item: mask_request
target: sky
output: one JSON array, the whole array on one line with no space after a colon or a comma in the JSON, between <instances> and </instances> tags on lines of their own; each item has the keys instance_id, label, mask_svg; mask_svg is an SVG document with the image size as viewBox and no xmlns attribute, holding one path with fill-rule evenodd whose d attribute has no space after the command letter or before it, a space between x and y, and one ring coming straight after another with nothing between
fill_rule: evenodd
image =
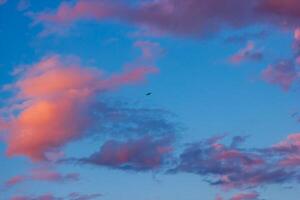
<instances>
[{"instance_id":1,"label":"sky","mask_svg":"<svg viewBox=\"0 0 300 200\"><path fill-rule=\"evenodd\" d=\"M300 2L295 0L64 0L0 0L0 200L300 200L300 134L299 130L300 116L300 13Z\"/></svg>"}]
</instances>

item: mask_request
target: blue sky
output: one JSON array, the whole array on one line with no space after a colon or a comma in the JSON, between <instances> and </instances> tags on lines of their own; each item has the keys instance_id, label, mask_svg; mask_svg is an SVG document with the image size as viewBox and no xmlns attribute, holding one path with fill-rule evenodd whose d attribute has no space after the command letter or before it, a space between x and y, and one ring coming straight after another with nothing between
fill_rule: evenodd
<instances>
[{"instance_id":1,"label":"blue sky","mask_svg":"<svg viewBox=\"0 0 300 200\"><path fill-rule=\"evenodd\" d=\"M299 39L297 35L299 15L293 13L300 5L297 1L269 0L256 0L254 4L235 0L225 1L190 0L185 2L178 0L121 1L87 0L61 1L7 0L0 3L0 70L1 74L0 167L0 200L55 200L59 199L82 200L94 199L115 200L200 200L296 200L299 196L300 169L299 102ZM241 144L234 146L232 139L236 136L243 138ZM278 10L282 13L277 17Z\"/></svg>"}]
</instances>

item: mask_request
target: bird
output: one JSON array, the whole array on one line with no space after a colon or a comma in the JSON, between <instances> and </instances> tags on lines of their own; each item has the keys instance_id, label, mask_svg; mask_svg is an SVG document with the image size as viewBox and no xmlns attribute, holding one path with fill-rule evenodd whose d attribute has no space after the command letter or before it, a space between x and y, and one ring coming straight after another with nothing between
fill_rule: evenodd
<instances>
[{"instance_id":1,"label":"bird","mask_svg":"<svg viewBox=\"0 0 300 200\"><path fill-rule=\"evenodd\" d=\"M148 96L152 95L152 92L149 92L144 95Z\"/></svg>"}]
</instances>

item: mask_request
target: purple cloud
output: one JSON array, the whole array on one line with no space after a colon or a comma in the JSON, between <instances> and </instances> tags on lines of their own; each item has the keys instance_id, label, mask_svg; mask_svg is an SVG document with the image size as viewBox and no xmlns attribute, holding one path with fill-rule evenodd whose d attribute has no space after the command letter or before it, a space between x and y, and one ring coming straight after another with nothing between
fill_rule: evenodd
<instances>
[{"instance_id":1,"label":"purple cloud","mask_svg":"<svg viewBox=\"0 0 300 200\"><path fill-rule=\"evenodd\" d=\"M278 63L271 65L265 69L262 73L262 79L269 83L280 86L285 91L289 90L293 83L297 80L298 76L298 73L295 66L294 62L286 60L283 60Z\"/></svg>"},{"instance_id":2,"label":"purple cloud","mask_svg":"<svg viewBox=\"0 0 300 200\"><path fill-rule=\"evenodd\" d=\"M11 178L5 182L4 186L7 187L11 187L22 183L26 181L45 181L49 182L62 183L72 181L78 181L80 177L81 176L77 173L72 173L62 174L58 172L45 168L41 168L39 169L35 169L31 171L28 175L18 175Z\"/></svg>"},{"instance_id":3,"label":"purple cloud","mask_svg":"<svg viewBox=\"0 0 300 200\"><path fill-rule=\"evenodd\" d=\"M108 141L103 144L99 151L94 153L90 157L81 159L78 161L81 163L85 163L100 166L104 166L112 168L127 170L143 171L159 169L165 164L167 156L173 151L171 144L172 140L171 138L162 138L156 139L149 136L145 136L139 139L129 140L124 142L113 140Z\"/></svg>"},{"instance_id":4,"label":"purple cloud","mask_svg":"<svg viewBox=\"0 0 300 200\"><path fill-rule=\"evenodd\" d=\"M171 173L185 172L197 174L203 176L211 184L221 186L226 189L259 187L263 185L272 184L279 184L294 181L299 181L299 175L297 162L292 162L292 165L283 165L284 161L290 164L290 163L284 159L296 154L294 151L286 151L287 146L285 142L269 148L257 149L253 150L243 149L237 146L232 141L231 145L225 145L220 143L222 138L215 139L211 139L197 143L190 144L183 152L180 156L177 166L169 171ZM286 154L282 154L284 148Z\"/></svg>"},{"instance_id":5,"label":"purple cloud","mask_svg":"<svg viewBox=\"0 0 300 200\"><path fill-rule=\"evenodd\" d=\"M46 11L35 14L34 18L35 24L42 24L47 28L46 33L57 32L59 26L64 27L80 20L111 21L119 21L136 25L140 27L147 27L154 32L160 31L183 36L192 36L197 37L217 32L225 27L238 28L264 23L268 23L275 24L281 27L284 21L286 26L294 27L299 18L299 14L296 12L299 7L297 0L255 0L251 1L229 0L225 1L213 0L188 0L184 1L178 0L155 0L139 3L134 5L126 4L121 1L112 1L102 0L98 1L94 0L78 0L74 3L61 3L57 9L53 11Z\"/></svg>"}]
</instances>

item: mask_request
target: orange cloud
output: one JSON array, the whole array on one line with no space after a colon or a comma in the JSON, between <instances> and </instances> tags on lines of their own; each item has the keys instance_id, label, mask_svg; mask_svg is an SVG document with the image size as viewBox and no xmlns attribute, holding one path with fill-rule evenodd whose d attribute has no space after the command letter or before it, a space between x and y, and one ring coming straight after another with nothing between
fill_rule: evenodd
<instances>
[{"instance_id":1,"label":"orange cloud","mask_svg":"<svg viewBox=\"0 0 300 200\"><path fill-rule=\"evenodd\" d=\"M7 156L24 155L36 161L48 159L47 153L56 152L67 143L73 140L80 138L86 134L94 119L91 107L92 103L98 95L105 91L117 88L123 85L143 80L146 74L157 72L157 69L153 67L138 67L107 78L99 69L80 66L79 64L72 62L64 62L57 54L43 59L20 74L16 82L8 87L15 91L15 95L9 113L11 117L7 121Z\"/></svg>"}]
</instances>

